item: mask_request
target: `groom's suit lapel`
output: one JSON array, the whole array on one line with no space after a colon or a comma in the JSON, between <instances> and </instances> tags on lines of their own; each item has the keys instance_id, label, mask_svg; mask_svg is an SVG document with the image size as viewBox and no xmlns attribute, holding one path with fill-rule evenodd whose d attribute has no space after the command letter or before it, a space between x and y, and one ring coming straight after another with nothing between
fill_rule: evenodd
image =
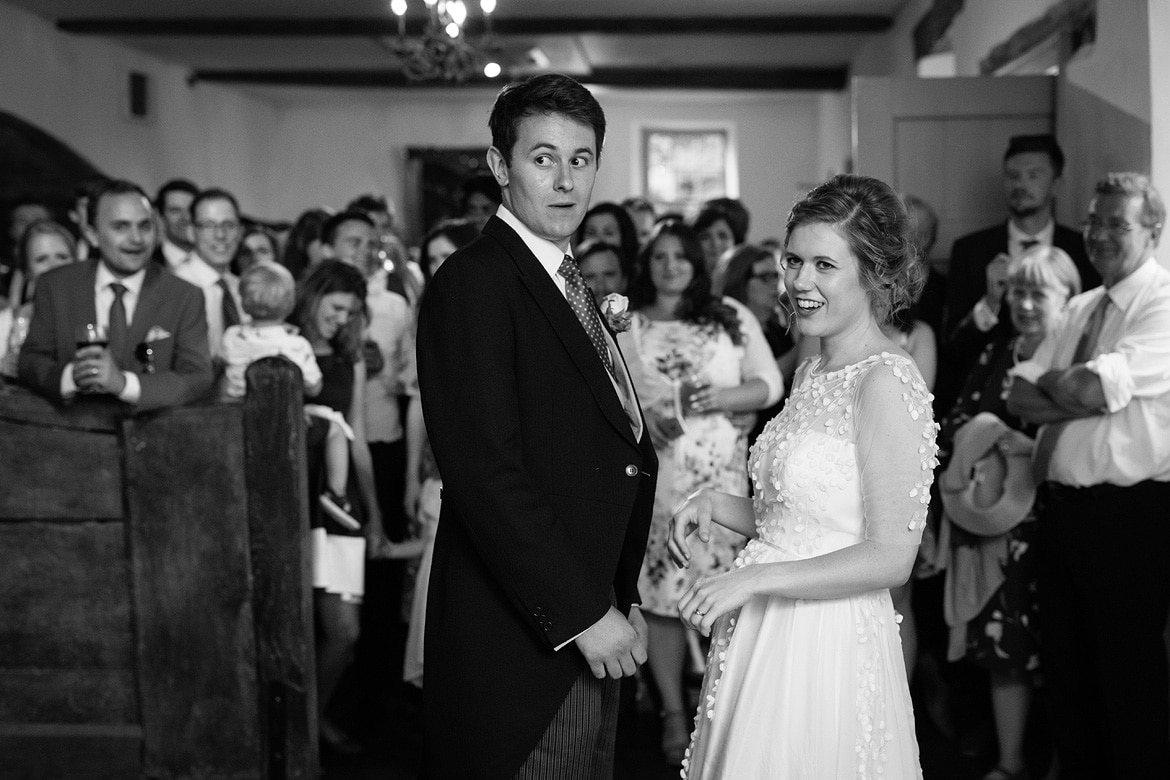
<instances>
[{"instance_id":1,"label":"groom's suit lapel","mask_svg":"<svg viewBox=\"0 0 1170 780\"><path fill-rule=\"evenodd\" d=\"M627 415L609 377L588 336L566 300L541 264L515 232L498 218L493 217L484 227L483 232L499 241L515 263L522 281L546 317L588 385L595 399L609 421L633 447L637 448Z\"/></svg>"}]
</instances>

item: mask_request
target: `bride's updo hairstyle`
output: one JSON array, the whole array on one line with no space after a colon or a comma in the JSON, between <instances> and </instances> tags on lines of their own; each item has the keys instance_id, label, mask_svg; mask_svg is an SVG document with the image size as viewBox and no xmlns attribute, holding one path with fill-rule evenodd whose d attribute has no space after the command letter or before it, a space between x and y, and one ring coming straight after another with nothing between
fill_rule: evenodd
<instances>
[{"instance_id":1,"label":"bride's updo hairstyle","mask_svg":"<svg viewBox=\"0 0 1170 780\"><path fill-rule=\"evenodd\" d=\"M793 207L787 219L785 247L794 229L802 225L819 223L831 225L848 244L859 263L860 281L869 298L874 316L879 324L886 324L896 312L908 307L917 298L925 282L923 263L918 262L912 224L902 199L885 183L875 178L855 175L838 175L819 185Z\"/></svg>"}]
</instances>

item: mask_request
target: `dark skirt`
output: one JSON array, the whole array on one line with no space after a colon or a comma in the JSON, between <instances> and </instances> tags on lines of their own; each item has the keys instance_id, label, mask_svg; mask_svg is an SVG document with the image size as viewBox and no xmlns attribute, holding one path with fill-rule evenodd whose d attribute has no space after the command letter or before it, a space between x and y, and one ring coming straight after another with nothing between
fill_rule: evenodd
<instances>
[{"instance_id":1,"label":"dark skirt","mask_svg":"<svg viewBox=\"0 0 1170 780\"><path fill-rule=\"evenodd\" d=\"M1001 567L1006 579L979 614L970 621L967 627L966 660L994 672L1024 671L1035 672L1039 667L1039 599L1038 554L1040 539L1040 523L1031 515L1006 534L1008 541L1008 557Z\"/></svg>"}]
</instances>

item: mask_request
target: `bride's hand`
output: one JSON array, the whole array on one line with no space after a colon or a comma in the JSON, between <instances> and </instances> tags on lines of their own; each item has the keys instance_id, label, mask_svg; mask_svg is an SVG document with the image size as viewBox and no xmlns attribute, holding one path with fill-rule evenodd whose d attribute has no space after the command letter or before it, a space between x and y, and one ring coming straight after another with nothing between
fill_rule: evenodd
<instances>
[{"instance_id":1,"label":"bride's hand","mask_svg":"<svg viewBox=\"0 0 1170 780\"><path fill-rule=\"evenodd\" d=\"M712 503L707 490L701 489L690 495L672 517L668 542L668 551L671 557L680 568L689 565L690 553L687 537L697 530L700 542L707 543L710 537L710 525L712 521Z\"/></svg>"},{"instance_id":2,"label":"bride's hand","mask_svg":"<svg viewBox=\"0 0 1170 780\"><path fill-rule=\"evenodd\" d=\"M685 625L698 631L704 636L709 636L716 619L722 615L742 606L755 595L755 580L759 572L759 566L746 566L698 581L685 593L679 603L680 618Z\"/></svg>"}]
</instances>

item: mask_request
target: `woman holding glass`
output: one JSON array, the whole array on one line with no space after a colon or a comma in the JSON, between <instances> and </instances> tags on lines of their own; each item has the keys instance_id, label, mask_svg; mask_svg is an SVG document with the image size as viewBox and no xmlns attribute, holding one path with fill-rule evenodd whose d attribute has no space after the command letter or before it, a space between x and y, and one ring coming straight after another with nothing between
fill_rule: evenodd
<instances>
[{"instance_id":1,"label":"woman holding glass","mask_svg":"<svg viewBox=\"0 0 1170 780\"><path fill-rule=\"evenodd\" d=\"M728 569L744 540L736 532L717 532L689 569L679 569L670 561L667 546L670 517L681 501L696 489L707 487L747 496L746 430L733 422L732 414L757 410L773 404L783 392L779 370L756 319L739 301L711 297L703 251L694 232L679 221L666 221L656 228L642 252L629 293L634 314L630 330L619 335L618 342L625 355L660 462L654 512L639 588L649 631L648 663L663 700L663 749L670 764L681 763L689 729L683 699L682 673L687 651L685 630L678 620L677 601L697 580Z\"/></svg>"}]
</instances>

